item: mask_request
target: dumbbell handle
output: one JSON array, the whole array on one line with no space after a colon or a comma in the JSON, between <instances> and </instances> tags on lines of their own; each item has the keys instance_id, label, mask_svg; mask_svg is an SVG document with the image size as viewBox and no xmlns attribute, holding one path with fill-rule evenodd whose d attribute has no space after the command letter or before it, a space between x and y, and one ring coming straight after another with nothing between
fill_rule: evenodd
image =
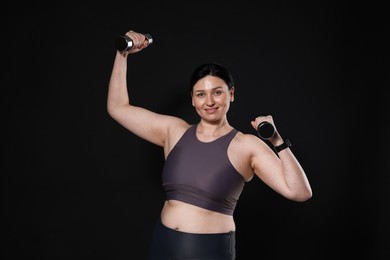
<instances>
[{"instance_id":1,"label":"dumbbell handle","mask_svg":"<svg viewBox=\"0 0 390 260\"><path fill-rule=\"evenodd\" d=\"M126 35L122 35L117 38L115 42L116 49L121 52L124 52L130 50L133 46L133 42L131 38ZM144 34L145 37L147 42L147 46L151 45L153 43L153 39L151 35L149 34Z\"/></svg>"},{"instance_id":2,"label":"dumbbell handle","mask_svg":"<svg viewBox=\"0 0 390 260\"><path fill-rule=\"evenodd\" d=\"M266 121L262 122L258 125L257 130L258 135L261 139L265 139L266 140L271 138L275 133L275 131L274 126L270 123Z\"/></svg>"}]
</instances>

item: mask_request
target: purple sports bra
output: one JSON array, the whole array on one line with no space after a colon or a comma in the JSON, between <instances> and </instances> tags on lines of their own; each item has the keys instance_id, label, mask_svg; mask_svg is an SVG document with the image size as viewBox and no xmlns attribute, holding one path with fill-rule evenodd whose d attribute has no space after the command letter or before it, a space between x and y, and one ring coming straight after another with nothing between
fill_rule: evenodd
<instances>
[{"instance_id":1,"label":"purple sports bra","mask_svg":"<svg viewBox=\"0 0 390 260\"><path fill-rule=\"evenodd\" d=\"M228 146L238 131L234 129L227 134L211 142L202 142L197 138L196 133L197 125L192 125L183 135L171 151L166 160L163 168L162 177L162 183L166 193L166 200L178 200L184 202L206 209L229 215L233 215L234 210L245 183L244 178L238 173L229 160L227 153Z\"/></svg>"}]
</instances>

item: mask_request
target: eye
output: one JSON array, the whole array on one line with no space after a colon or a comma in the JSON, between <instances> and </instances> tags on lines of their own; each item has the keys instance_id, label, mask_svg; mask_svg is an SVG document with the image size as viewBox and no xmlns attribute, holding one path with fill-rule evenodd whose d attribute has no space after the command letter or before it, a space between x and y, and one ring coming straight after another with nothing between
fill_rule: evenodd
<instances>
[{"instance_id":1,"label":"eye","mask_svg":"<svg viewBox=\"0 0 390 260\"><path fill-rule=\"evenodd\" d=\"M203 97L204 95L204 93L197 93L196 96L199 97Z\"/></svg>"},{"instance_id":2,"label":"eye","mask_svg":"<svg viewBox=\"0 0 390 260\"><path fill-rule=\"evenodd\" d=\"M216 91L215 90L214 95L221 95L222 93L222 91Z\"/></svg>"}]
</instances>

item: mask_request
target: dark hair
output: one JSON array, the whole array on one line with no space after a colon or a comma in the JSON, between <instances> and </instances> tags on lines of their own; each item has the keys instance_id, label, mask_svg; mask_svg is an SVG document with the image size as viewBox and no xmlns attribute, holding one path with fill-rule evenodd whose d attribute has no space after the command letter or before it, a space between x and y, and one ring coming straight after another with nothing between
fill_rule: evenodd
<instances>
[{"instance_id":1,"label":"dark hair","mask_svg":"<svg viewBox=\"0 0 390 260\"><path fill-rule=\"evenodd\" d=\"M234 85L234 81L232 76L228 70L223 66L220 64L213 62L211 63L206 63L201 65L195 69L191 77L190 82L190 92L192 92L194 86L198 81L206 76L215 76L220 78L225 81L225 82L230 90Z\"/></svg>"}]
</instances>

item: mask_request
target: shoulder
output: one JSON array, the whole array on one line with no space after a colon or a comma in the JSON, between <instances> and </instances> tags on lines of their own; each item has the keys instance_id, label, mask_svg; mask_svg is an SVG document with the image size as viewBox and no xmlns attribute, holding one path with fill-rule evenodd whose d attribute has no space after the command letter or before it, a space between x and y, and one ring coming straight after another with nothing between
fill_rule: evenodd
<instances>
[{"instance_id":1,"label":"shoulder","mask_svg":"<svg viewBox=\"0 0 390 260\"><path fill-rule=\"evenodd\" d=\"M254 172L253 164L253 160L257 155L265 152L267 144L254 134L246 134L238 131L232 140L231 144L228 150L228 155L230 160L233 165L237 170L244 178L247 181L251 180L253 176Z\"/></svg>"},{"instance_id":2,"label":"shoulder","mask_svg":"<svg viewBox=\"0 0 390 260\"><path fill-rule=\"evenodd\" d=\"M253 134L249 134L241 132L242 131L237 131L237 133L233 139L232 144L243 152L247 152L251 153L258 152L260 148L261 149L267 149L269 148L267 144L257 136Z\"/></svg>"},{"instance_id":3,"label":"shoulder","mask_svg":"<svg viewBox=\"0 0 390 260\"><path fill-rule=\"evenodd\" d=\"M170 126L168 128L166 136L166 141L164 146L166 155L167 155L176 144L181 138L184 134L192 125L183 120L179 119L178 120L174 120Z\"/></svg>"},{"instance_id":4,"label":"shoulder","mask_svg":"<svg viewBox=\"0 0 390 260\"><path fill-rule=\"evenodd\" d=\"M250 134L244 133L238 130L233 140L243 145L248 144L260 142L264 142L262 140L255 135L254 134Z\"/></svg>"},{"instance_id":5,"label":"shoulder","mask_svg":"<svg viewBox=\"0 0 390 260\"><path fill-rule=\"evenodd\" d=\"M180 135L184 134L184 132L188 130L192 125L185 121L185 120L178 118L173 118L169 123L167 126L168 131L168 135Z\"/></svg>"},{"instance_id":6,"label":"shoulder","mask_svg":"<svg viewBox=\"0 0 390 260\"><path fill-rule=\"evenodd\" d=\"M169 137L176 134L184 131L190 127L191 125L187 122L181 118L169 115L160 115L159 113L159 117L155 118L153 122L151 122L151 125L160 130L162 135Z\"/></svg>"}]
</instances>

